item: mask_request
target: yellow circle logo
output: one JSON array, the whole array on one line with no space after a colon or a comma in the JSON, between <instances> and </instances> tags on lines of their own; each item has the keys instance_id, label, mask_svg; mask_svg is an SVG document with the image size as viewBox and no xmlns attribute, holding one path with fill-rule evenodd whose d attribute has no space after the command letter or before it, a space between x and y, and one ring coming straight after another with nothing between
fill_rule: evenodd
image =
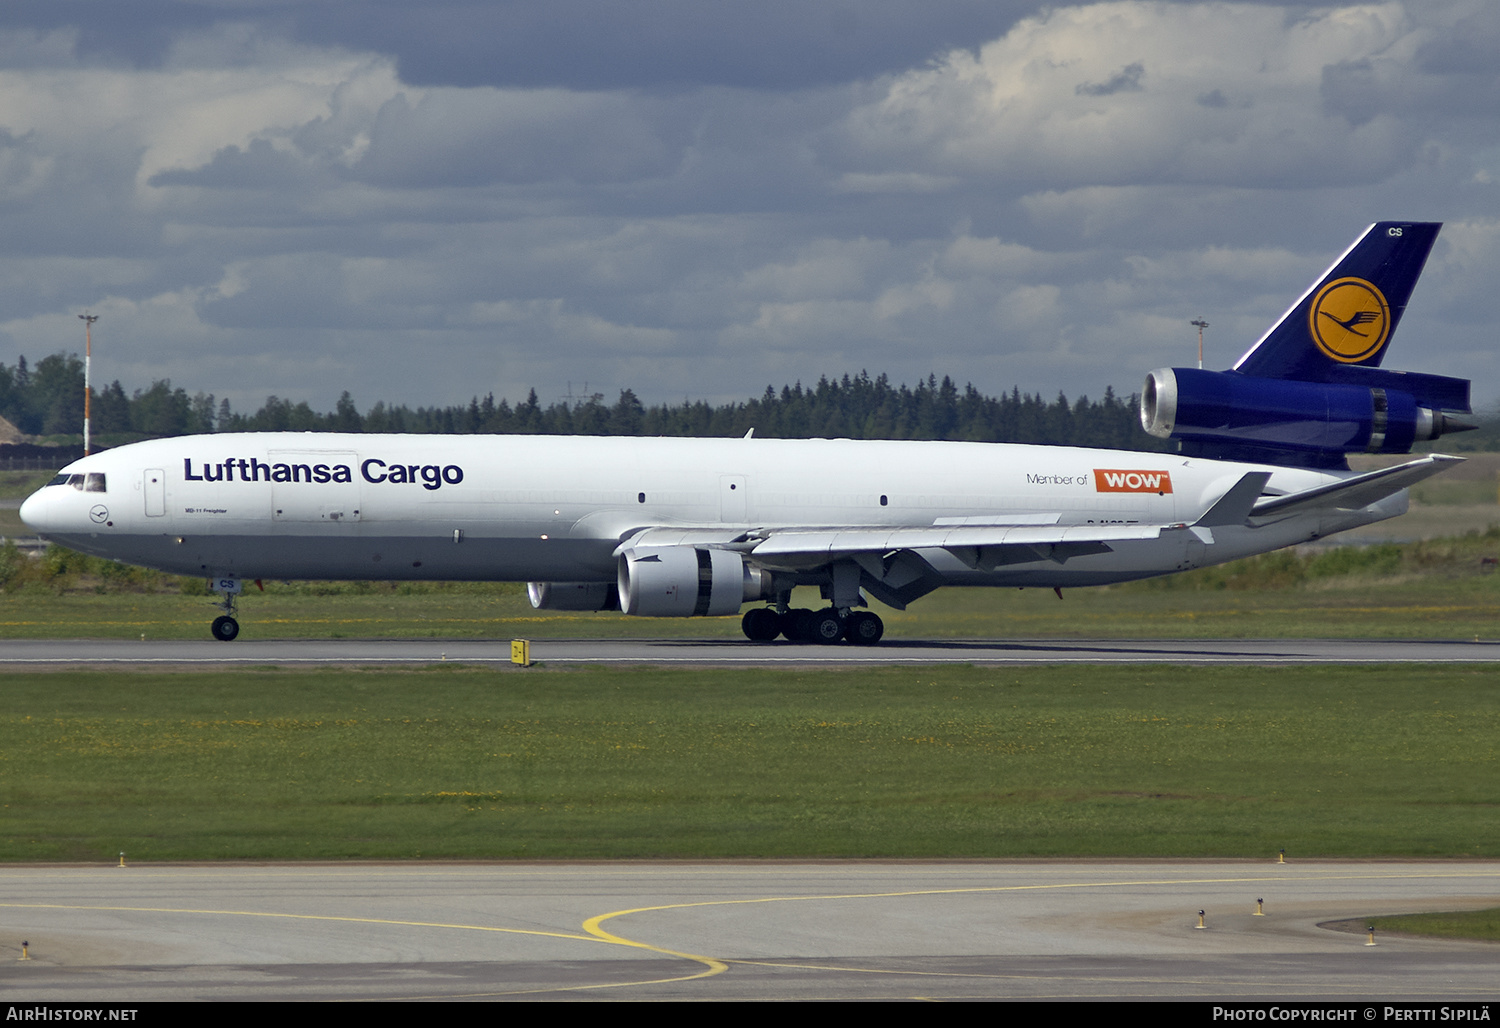
<instances>
[{"instance_id":1,"label":"yellow circle logo","mask_svg":"<svg viewBox=\"0 0 1500 1028\"><path fill-rule=\"evenodd\" d=\"M1375 285L1363 279L1351 277L1330 282L1317 293L1310 307L1309 326L1313 340L1328 357L1343 363L1356 363L1377 354L1388 339L1390 324L1390 311L1384 296Z\"/></svg>"}]
</instances>

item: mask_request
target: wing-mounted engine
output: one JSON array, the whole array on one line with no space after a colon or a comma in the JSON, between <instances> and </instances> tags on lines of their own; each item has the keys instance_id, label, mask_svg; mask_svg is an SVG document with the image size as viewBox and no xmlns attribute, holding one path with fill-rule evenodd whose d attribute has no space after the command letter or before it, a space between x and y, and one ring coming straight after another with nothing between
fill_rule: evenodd
<instances>
[{"instance_id":1,"label":"wing-mounted engine","mask_svg":"<svg viewBox=\"0 0 1500 1028\"><path fill-rule=\"evenodd\" d=\"M710 547L669 546L665 547L634 547L620 554L618 568L618 594L622 610L631 615L665 617L720 616L735 614L745 601L769 598L773 595L771 575L763 570L749 566L738 552Z\"/></svg>"},{"instance_id":2,"label":"wing-mounted engine","mask_svg":"<svg viewBox=\"0 0 1500 1028\"><path fill-rule=\"evenodd\" d=\"M1145 380L1140 410L1142 428L1157 438L1184 440L1184 450L1210 456L1267 460L1280 456L1293 462L1315 464L1342 463L1347 453L1409 453L1414 444L1476 427L1461 416L1469 412L1468 381L1363 368L1350 370L1359 382L1306 382L1184 368L1154 370Z\"/></svg>"},{"instance_id":3,"label":"wing-mounted engine","mask_svg":"<svg viewBox=\"0 0 1500 1028\"><path fill-rule=\"evenodd\" d=\"M529 599L534 609L577 611L617 611L621 609L617 586L613 583L587 582L529 582L527 589Z\"/></svg>"}]
</instances>

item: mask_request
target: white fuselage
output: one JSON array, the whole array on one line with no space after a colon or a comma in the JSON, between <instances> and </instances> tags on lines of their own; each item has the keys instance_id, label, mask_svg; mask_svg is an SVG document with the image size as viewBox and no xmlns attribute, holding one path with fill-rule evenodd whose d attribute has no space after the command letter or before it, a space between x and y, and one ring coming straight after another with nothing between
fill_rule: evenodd
<instances>
[{"instance_id":1,"label":"white fuselage","mask_svg":"<svg viewBox=\"0 0 1500 1028\"><path fill-rule=\"evenodd\" d=\"M40 534L77 550L186 575L267 578L614 581L619 547L646 529L657 539L729 541L755 563L753 539L791 530L911 529L937 525L1190 526L1247 472L1270 472L1267 494L1295 493L1338 481L1350 473L1230 463L1165 454L1066 447L951 442L511 436L429 436L253 432L146 441L85 457L63 470L85 482L44 487L25 502L21 517ZM938 548L926 556L948 584L1035 586L1090 585L1152 576L1267 551L1404 513L1405 491L1360 510L1304 513L1257 526L1163 531L1155 538L1113 542L1108 552L978 567ZM806 554L766 566L811 566Z\"/></svg>"}]
</instances>

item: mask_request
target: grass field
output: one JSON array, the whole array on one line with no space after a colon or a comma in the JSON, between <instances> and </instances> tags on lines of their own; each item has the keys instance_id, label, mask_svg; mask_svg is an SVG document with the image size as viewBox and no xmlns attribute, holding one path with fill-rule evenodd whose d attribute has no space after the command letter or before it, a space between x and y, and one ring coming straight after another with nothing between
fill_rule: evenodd
<instances>
[{"instance_id":1,"label":"grass field","mask_svg":"<svg viewBox=\"0 0 1500 1028\"><path fill-rule=\"evenodd\" d=\"M1281 587L1271 583L1231 588L1192 588L1191 575L1158 588L1150 584L1066 591L1061 602L1048 590L943 589L901 612L880 608L890 638L1243 638L1271 637L1390 638L1500 638L1500 575L1428 576L1398 572L1385 575L1357 573ZM392 588L388 583L267 583L263 593L251 587L240 603L241 639L292 638L741 638L738 618L644 619L609 613L538 612L529 607L523 586L508 584ZM186 595L174 587L156 593L83 584L67 589L31 588L0 592L0 638L204 639L216 610L212 596ZM794 603L818 606L816 592L795 595Z\"/></svg>"},{"instance_id":2,"label":"grass field","mask_svg":"<svg viewBox=\"0 0 1500 1028\"><path fill-rule=\"evenodd\" d=\"M901 669L815 673L687 670L485 671L447 666L421 671L70 674L8 675L0 733L0 792L4 798L0 859L11 860L209 859L1113 855L1269 857L1283 847L1295 856L1500 856L1500 695L1490 670L1386 668L1167 668Z\"/></svg>"},{"instance_id":3,"label":"grass field","mask_svg":"<svg viewBox=\"0 0 1500 1028\"><path fill-rule=\"evenodd\" d=\"M1486 910L1419 914L1374 918L1370 922L1379 933L1390 932L1452 938L1481 939L1500 942L1500 908L1490 908Z\"/></svg>"}]
</instances>

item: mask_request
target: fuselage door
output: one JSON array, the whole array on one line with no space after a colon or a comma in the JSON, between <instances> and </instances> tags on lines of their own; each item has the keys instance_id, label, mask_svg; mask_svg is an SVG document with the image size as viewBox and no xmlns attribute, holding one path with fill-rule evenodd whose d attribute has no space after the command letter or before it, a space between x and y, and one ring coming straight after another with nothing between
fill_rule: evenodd
<instances>
[{"instance_id":1,"label":"fuselage door","mask_svg":"<svg viewBox=\"0 0 1500 1028\"><path fill-rule=\"evenodd\" d=\"M742 475L720 475L720 520L727 523L744 523L747 519L747 490L746 477Z\"/></svg>"},{"instance_id":2,"label":"fuselage door","mask_svg":"<svg viewBox=\"0 0 1500 1028\"><path fill-rule=\"evenodd\" d=\"M143 473L143 486L145 513L147 517L160 517L165 515L166 511L165 482L165 472L161 469L146 469Z\"/></svg>"}]
</instances>

